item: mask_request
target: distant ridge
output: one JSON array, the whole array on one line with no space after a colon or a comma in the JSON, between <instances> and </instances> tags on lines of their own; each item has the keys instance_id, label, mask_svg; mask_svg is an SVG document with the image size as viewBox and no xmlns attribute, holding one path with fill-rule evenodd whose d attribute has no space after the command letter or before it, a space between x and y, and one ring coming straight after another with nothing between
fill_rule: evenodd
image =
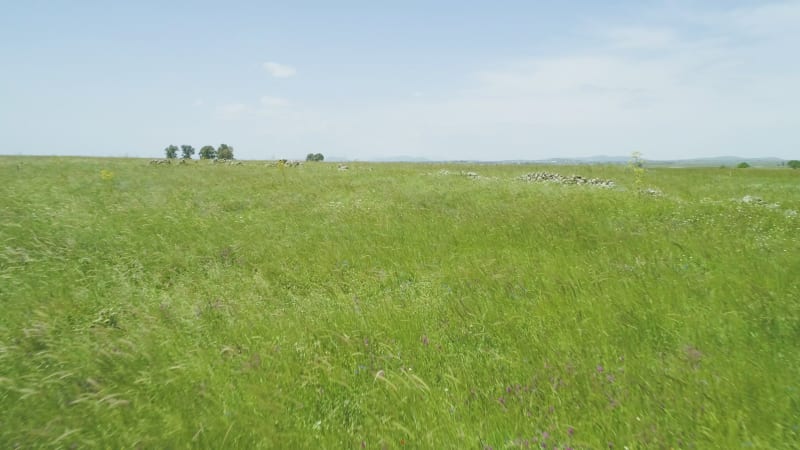
<instances>
[{"instance_id":1,"label":"distant ridge","mask_svg":"<svg viewBox=\"0 0 800 450\"><path fill-rule=\"evenodd\" d=\"M401 155L399 156L393 156L378 158L371 159L368 161L377 162L433 162L429 159L422 157L418 157Z\"/></svg>"},{"instance_id":2,"label":"distant ridge","mask_svg":"<svg viewBox=\"0 0 800 450\"><path fill-rule=\"evenodd\" d=\"M490 161L480 160L432 160L422 157L398 156L366 159L363 161L380 162L409 162L432 163L460 163L483 164L528 164L561 165L602 164L628 164L631 159L630 155L622 156L596 155L596 156L572 158L551 158L530 160L524 159ZM746 162L755 167L774 167L784 165L787 160L775 157L756 157L721 156L717 157L711 157L687 159L661 160L643 158L647 165L662 166L687 167L703 167L734 166L742 162Z\"/></svg>"},{"instance_id":3,"label":"distant ridge","mask_svg":"<svg viewBox=\"0 0 800 450\"><path fill-rule=\"evenodd\" d=\"M658 160L648 161L648 163L660 165L681 166L734 166L745 161L752 166L769 167L781 166L787 161L783 159L772 157L764 157L750 158L731 156L723 156L719 157L715 157L675 160Z\"/></svg>"},{"instance_id":4,"label":"distant ridge","mask_svg":"<svg viewBox=\"0 0 800 450\"><path fill-rule=\"evenodd\" d=\"M710 166L731 166L736 165L742 162L746 162L752 166L768 167L779 166L787 161L780 158L770 157L760 157L752 158L732 156L722 156L720 157L714 157L687 159L663 160L653 160L644 158L645 163L650 165L667 166L695 166L699 167ZM581 158L561 158L547 159L532 161L533 163L565 165L580 164L626 164L630 162L631 156L611 156L601 155Z\"/></svg>"}]
</instances>

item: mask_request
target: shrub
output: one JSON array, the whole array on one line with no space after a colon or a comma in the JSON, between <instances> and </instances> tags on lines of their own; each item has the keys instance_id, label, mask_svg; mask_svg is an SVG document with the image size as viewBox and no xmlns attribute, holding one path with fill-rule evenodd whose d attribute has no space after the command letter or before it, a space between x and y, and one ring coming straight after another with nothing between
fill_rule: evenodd
<instances>
[{"instance_id":1,"label":"shrub","mask_svg":"<svg viewBox=\"0 0 800 450\"><path fill-rule=\"evenodd\" d=\"M324 161L324 156L320 153L309 153L306 158L306 161L312 161L319 162Z\"/></svg>"},{"instance_id":2,"label":"shrub","mask_svg":"<svg viewBox=\"0 0 800 450\"><path fill-rule=\"evenodd\" d=\"M740 169L741 169L752 167L746 162L740 162L736 167Z\"/></svg>"},{"instance_id":3,"label":"shrub","mask_svg":"<svg viewBox=\"0 0 800 450\"><path fill-rule=\"evenodd\" d=\"M633 170L634 176L634 183L638 189L643 185L645 169L644 166L644 160L640 152L633 152L630 159L628 163L629 168Z\"/></svg>"},{"instance_id":4,"label":"shrub","mask_svg":"<svg viewBox=\"0 0 800 450\"><path fill-rule=\"evenodd\" d=\"M207 145L205 146L204 146L200 149L199 154L200 159L215 159L217 155L217 151L216 150L213 146Z\"/></svg>"},{"instance_id":5,"label":"shrub","mask_svg":"<svg viewBox=\"0 0 800 450\"><path fill-rule=\"evenodd\" d=\"M217 150L217 155L216 155L218 159L226 160L230 160L234 159L233 148L225 144L221 144Z\"/></svg>"},{"instance_id":6,"label":"shrub","mask_svg":"<svg viewBox=\"0 0 800 450\"><path fill-rule=\"evenodd\" d=\"M167 159L174 159L177 157L178 147L174 145L171 145L165 148L165 154Z\"/></svg>"},{"instance_id":7,"label":"shrub","mask_svg":"<svg viewBox=\"0 0 800 450\"><path fill-rule=\"evenodd\" d=\"M195 148L190 145L181 145L182 158L185 159L190 159L193 157L191 156L195 154Z\"/></svg>"}]
</instances>

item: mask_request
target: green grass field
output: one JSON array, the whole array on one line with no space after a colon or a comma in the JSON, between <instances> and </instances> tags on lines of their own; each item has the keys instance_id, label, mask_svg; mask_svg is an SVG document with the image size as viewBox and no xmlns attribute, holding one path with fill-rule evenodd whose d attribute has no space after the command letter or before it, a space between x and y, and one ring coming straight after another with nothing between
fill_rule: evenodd
<instances>
[{"instance_id":1,"label":"green grass field","mask_svg":"<svg viewBox=\"0 0 800 450\"><path fill-rule=\"evenodd\" d=\"M0 448L173 448L490 449L525 448L620 449L797 448L800 441L800 215L800 169L654 169L644 172L641 186L661 190L660 197L638 192L633 171L621 166L543 167L522 166L352 163L346 172L327 162L282 169L251 161L240 167L203 164L156 166L135 159L1 157L0 170ZM616 188L522 182L517 176L540 170L616 180ZM760 197L764 202L741 202L747 195ZM477 171L479 178L463 176L460 171Z\"/></svg>"}]
</instances>

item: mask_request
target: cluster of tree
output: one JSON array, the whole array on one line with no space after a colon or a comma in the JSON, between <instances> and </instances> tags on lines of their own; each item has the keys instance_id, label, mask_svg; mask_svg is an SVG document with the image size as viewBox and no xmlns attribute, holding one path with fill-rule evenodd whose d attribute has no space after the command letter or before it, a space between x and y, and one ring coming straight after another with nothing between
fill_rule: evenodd
<instances>
[{"instance_id":1,"label":"cluster of tree","mask_svg":"<svg viewBox=\"0 0 800 450\"><path fill-rule=\"evenodd\" d=\"M233 151L233 147L229 146L226 144L221 144L218 148L208 145L202 147L199 152L200 159L219 159L230 160L234 159ZM191 159L195 152L195 148L189 145L181 145L180 149L183 159ZM166 159L173 159L177 158L179 148L173 144L165 148Z\"/></svg>"},{"instance_id":2,"label":"cluster of tree","mask_svg":"<svg viewBox=\"0 0 800 450\"><path fill-rule=\"evenodd\" d=\"M789 167L793 169L800 169L800 160L790 160L779 164L782 166L784 165ZM749 163L745 162L741 162L735 167L740 168L748 168L752 166Z\"/></svg>"},{"instance_id":3,"label":"cluster of tree","mask_svg":"<svg viewBox=\"0 0 800 450\"><path fill-rule=\"evenodd\" d=\"M306 158L306 161L313 162L315 161L318 162L324 161L324 156L320 153L309 153Z\"/></svg>"}]
</instances>

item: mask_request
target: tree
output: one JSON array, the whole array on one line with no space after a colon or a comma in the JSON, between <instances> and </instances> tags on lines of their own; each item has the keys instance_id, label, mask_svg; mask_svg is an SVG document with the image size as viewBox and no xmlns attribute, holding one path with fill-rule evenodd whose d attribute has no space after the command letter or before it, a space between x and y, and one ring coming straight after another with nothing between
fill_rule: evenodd
<instances>
[{"instance_id":1,"label":"tree","mask_svg":"<svg viewBox=\"0 0 800 450\"><path fill-rule=\"evenodd\" d=\"M234 159L233 148L225 144L221 144L217 150L217 158L223 160L230 160Z\"/></svg>"},{"instance_id":2,"label":"tree","mask_svg":"<svg viewBox=\"0 0 800 450\"><path fill-rule=\"evenodd\" d=\"M182 157L184 159L190 159L193 157L191 156L195 154L195 148L190 145L181 145Z\"/></svg>"},{"instance_id":3,"label":"tree","mask_svg":"<svg viewBox=\"0 0 800 450\"><path fill-rule=\"evenodd\" d=\"M309 153L306 158L306 161L313 162L320 162L324 160L324 156L320 153Z\"/></svg>"},{"instance_id":4,"label":"tree","mask_svg":"<svg viewBox=\"0 0 800 450\"><path fill-rule=\"evenodd\" d=\"M800 169L800 160L791 160L787 162L787 165L793 169Z\"/></svg>"},{"instance_id":5,"label":"tree","mask_svg":"<svg viewBox=\"0 0 800 450\"><path fill-rule=\"evenodd\" d=\"M740 169L741 169L752 167L746 162L740 162L736 167Z\"/></svg>"},{"instance_id":6,"label":"tree","mask_svg":"<svg viewBox=\"0 0 800 450\"><path fill-rule=\"evenodd\" d=\"M177 157L178 147L174 145L171 145L165 148L166 159L174 159Z\"/></svg>"},{"instance_id":7,"label":"tree","mask_svg":"<svg viewBox=\"0 0 800 450\"><path fill-rule=\"evenodd\" d=\"M200 159L215 159L217 155L217 151L216 150L213 146L207 145L205 146L204 146L200 149L199 154Z\"/></svg>"}]
</instances>

